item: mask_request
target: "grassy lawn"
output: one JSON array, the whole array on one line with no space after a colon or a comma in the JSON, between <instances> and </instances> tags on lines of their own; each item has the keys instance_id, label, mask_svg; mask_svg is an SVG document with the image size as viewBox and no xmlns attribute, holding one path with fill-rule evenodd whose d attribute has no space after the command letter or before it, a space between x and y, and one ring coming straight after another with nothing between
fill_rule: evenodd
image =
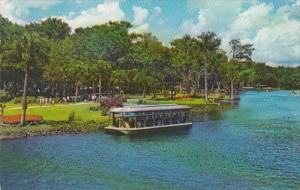
<instances>
[{"instance_id":1,"label":"grassy lawn","mask_svg":"<svg viewBox=\"0 0 300 190\"><path fill-rule=\"evenodd\" d=\"M43 106L32 104L28 105L28 114L37 114L42 116L45 123L36 125L27 125L23 127L18 127L14 126L8 127L0 126L0 140L2 135L2 137L11 136L15 137L20 136L30 136L50 134L65 133L93 132L100 129L106 124L108 120L108 116L102 116L100 111L91 111L89 107L93 104L60 104ZM17 114L21 114L21 108L20 104L9 104L5 110L4 115ZM75 122L67 122L70 114L73 110L75 114Z\"/></svg>"},{"instance_id":2,"label":"grassy lawn","mask_svg":"<svg viewBox=\"0 0 300 190\"><path fill-rule=\"evenodd\" d=\"M209 104L204 100L206 99L194 98L188 98L186 99L182 99L166 100L146 100L145 103L148 104L175 104L184 105L195 106Z\"/></svg>"},{"instance_id":3,"label":"grassy lawn","mask_svg":"<svg viewBox=\"0 0 300 190\"><path fill-rule=\"evenodd\" d=\"M158 96L156 100L151 99L151 96L146 96L144 100L144 103L147 104L175 104L193 106L201 106L218 105L219 99L229 99L229 97L227 94L223 93L217 93L213 94L210 94L209 97L209 101L206 101L205 98L201 97L193 98L186 98L187 94L176 94L176 98L172 100L171 100L169 96L161 96L163 95ZM128 99L128 103L131 104L135 104L143 100L143 97L141 96L136 95L134 96L130 96L130 99ZM186 97L184 98L181 97Z\"/></svg>"},{"instance_id":4,"label":"grassy lawn","mask_svg":"<svg viewBox=\"0 0 300 190\"><path fill-rule=\"evenodd\" d=\"M108 120L108 116L102 116L100 111L92 111L89 109L91 104L59 104L46 106L42 106L31 104L33 105L28 105L28 109L27 113L30 114L37 114L42 116L45 121L67 121L70 114L73 110L75 113L75 121L92 121L104 123ZM11 105L6 108L4 113L5 115L14 114L19 114L21 113L21 109L20 105Z\"/></svg>"}]
</instances>

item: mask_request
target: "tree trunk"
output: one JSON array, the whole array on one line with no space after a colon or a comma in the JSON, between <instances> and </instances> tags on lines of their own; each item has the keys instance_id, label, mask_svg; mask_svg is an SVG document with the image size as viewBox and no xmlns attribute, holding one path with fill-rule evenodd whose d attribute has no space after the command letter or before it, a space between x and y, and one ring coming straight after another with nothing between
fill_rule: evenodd
<instances>
[{"instance_id":1,"label":"tree trunk","mask_svg":"<svg viewBox=\"0 0 300 190\"><path fill-rule=\"evenodd\" d=\"M231 99L234 99L234 84L232 79L231 82Z\"/></svg>"},{"instance_id":2,"label":"tree trunk","mask_svg":"<svg viewBox=\"0 0 300 190\"><path fill-rule=\"evenodd\" d=\"M205 74L204 72L205 76L205 98L207 102L208 100L208 84L206 83L208 83L207 79L208 81L207 77L208 79L207 72L207 63L206 62L207 62L205 58L205 67L204 70Z\"/></svg>"},{"instance_id":3,"label":"tree trunk","mask_svg":"<svg viewBox=\"0 0 300 190\"><path fill-rule=\"evenodd\" d=\"M66 97L66 82L64 82L63 97Z\"/></svg>"},{"instance_id":4,"label":"tree trunk","mask_svg":"<svg viewBox=\"0 0 300 190\"><path fill-rule=\"evenodd\" d=\"M58 98L58 84L56 82L55 87L56 85L55 90L55 96L57 100Z\"/></svg>"},{"instance_id":5,"label":"tree trunk","mask_svg":"<svg viewBox=\"0 0 300 190\"><path fill-rule=\"evenodd\" d=\"M214 92L215 82L216 81L212 82L211 91Z\"/></svg>"},{"instance_id":6,"label":"tree trunk","mask_svg":"<svg viewBox=\"0 0 300 190\"><path fill-rule=\"evenodd\" d=\"M143 98L147 97L146 96L145 93L146 91L146 87L144 83L143 88Z\"/></svg>"},{"instance_id":7,"label":"tree trunk","mask_svg":"<svg viewBox=\"0 0 300 190\"><path fill-rule=\"evenodd\" d=\"M52 84L51 87L51 95L53 98L54 92L54 84Z\"/></svg>"},{"instance_id":8,"label":"tree trunk","mask_svg":"<svg viewBox=\"0 0 300 190\"><path fill-rule=\"evenodd\" d=\"M99 80L99 105L101 103L102 91L101 92L102 88L102 80L100 75Z\"/></svg>"},{"instance_id":9,"label":"tree trunk","mask_svg":"<svg viewBox=\"0 0 300 190\"><path fill-rule=\"evenodd\" d=\"M76 83L75 97L75 103L77 103L78 89L78 84Z\"/></svg>"},{"instance_id":10,"label":"tree trunk","mask_svg":"<svg viewBox=\"0 0 300 190\"><path fill-rule=\"evenodd\" d=\"M26 122L26 118L27 102L27 90L28 74L28 65L26 65L25 72L24 83L23 90L22 105L22 112L20 124L22 126L24 126Z\"/></svg>"},{"instance_id":11,"label":"tree trunk","mask_svg":"<svg viewBox=\"0 0 300 190\"><path fill-rule=\"evenodd\" d=\"M190 93L191 90L190 89L190 82L189 78L190 80L189 72L190 74L189 68L189 66L186 71L186 77L185 78L186 82L185 80L186 86L186 91L189 95Z\"/></svg>"},{"instance_id":12,"label":"tree trunk","mask_svg":"<svg viewBox=\"0 0 300 190\"><path fill-rule=\"evenodd\" d=\"M198 86L197 85L198 91L199 92L201 92L201 87L200 86L201 82L200 81L201 77L200 73L197 78L197 82Z\"/></svg>"},{"instance_id":13,"label":"tree trunk","mask_svg":"<svg viewBox=\"0 0 300 190\"><path fill-rule=\"evenodd\" d=\"M180 84L179 89L181 95L182 93L182 83L180 81Z\"/></svg>"},{"instance_id":14,"label":"tree trunk","mask_svg":"<svg viewBox=\"0 0 300 190\"><path fill-rule=\"evenodd\" d=\"M221 82L219 81L217 81L217 88L219 93L221 89L220 90L221 86Z\"/></svg>"}]
</instances>

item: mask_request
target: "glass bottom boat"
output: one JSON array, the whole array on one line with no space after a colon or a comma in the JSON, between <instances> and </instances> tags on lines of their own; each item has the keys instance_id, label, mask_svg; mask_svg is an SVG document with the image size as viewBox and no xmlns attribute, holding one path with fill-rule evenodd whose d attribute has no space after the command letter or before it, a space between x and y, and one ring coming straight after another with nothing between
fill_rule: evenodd
<instances>
[{"instance_id":1,"label":"glass bottom boat","mask_svg":"<svg viewBox=\"0 0 300 190\"><path fill-rule=\"evenodd\" d=\"M180 128L188 128L192 126L191 117L191 108L187 106L179 105L169 105L141 105L129 106L117 108L110 109L109 114L109 125L104 129L108 132L113 132L122 133L127 135L140 133L149 132L160 130Z\"/></svg>"}]
</instances>

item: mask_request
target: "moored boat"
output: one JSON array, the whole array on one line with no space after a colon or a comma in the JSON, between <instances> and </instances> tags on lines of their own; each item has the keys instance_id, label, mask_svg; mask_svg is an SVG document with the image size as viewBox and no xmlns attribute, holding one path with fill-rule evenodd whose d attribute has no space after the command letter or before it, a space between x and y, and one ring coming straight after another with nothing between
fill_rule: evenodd
<instances>
[{"instance_id":1,"label":"moored boat","mask_svg":"<svg viewBox=\"0 0 300 190\"><path fill-rule=\"evenodd\" d=\"M129 135L133 134L142 133L154 132L154 131L170 129L177 129L188 128L192 126L191 117L191 108L187 106L179 105L169 105L162 104L164 105L141 105L129 106L117 108L110 109L109 116L109 125L104 129L108 132L115 132Z\"/></svg>"}]
</instances>

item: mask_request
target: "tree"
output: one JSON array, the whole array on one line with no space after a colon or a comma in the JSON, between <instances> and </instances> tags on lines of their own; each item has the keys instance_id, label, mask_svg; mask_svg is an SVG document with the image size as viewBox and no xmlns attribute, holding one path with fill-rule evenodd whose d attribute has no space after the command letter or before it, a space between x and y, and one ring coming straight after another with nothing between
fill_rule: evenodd
<instances>
[{"instance_id":1,"label":"tree","mask_svg":"<svg viewBox=\"0 0 300 190\"><path fill-rule=\"evenodd\" d=\"M231 61L229 61L226 65L226 72L225 70L228 81L229 79L230 87L230 98L233 99L234 99L234 83L238 81L240 76L240 69L240 65L235 63L232 59Z\"/></svg>"},{"instance_id":2,"label":"tree","mask_svg":"<svg viewBox=\"0 0 300 190\"><path fill-rule=\"evenodd\" d=\"M72 80L72 75L70 75L69 69L71 64L76 60L75 47L73 39L70 37L67 38L59 41L55 43L51 43L51 50L49 54L49 63L46 65L44 65L44 71L43 76L45 80L49 82L52 87L52 88L56 87L56 94L58 90L56 85L61 84L63 85L59 85L63 88L63 96L66 96L66 92L67 86Z\"/></svg>"},{"instance_id":3,"label":"tree","mask_svg":"<svg viewBox=\"0 0 300 190\"><path fill-rule=\"evenodd\" d=\"M145 34L140 36L138 40L134 45L134 58L136 65L137 70L135 78L139 83L142 87L144 96L147 89L151 91L154 97L156 96L156 92L160 89L164 89L165 75L170 71L166 71L166 69L170 64L170 53L168 48L162 45L162 44L156 37L149 34Z\"/></svg>"},{"instance_id":4,"label":"tree","mask_svg":"<svg viewBox=\"0 0 300 190\"><path fill-rule=\"evenodd\" d=\"M70 36L71 29L68 24L60 19L56 18L51 18L51 17L39 23L32 23L26 26L26 27L29 32L36 32L40 34L40 35L44 37L55 41L62 40Z\"/></svg>"},{"instance_id":5,"label":"tree","mask_svg":"<svg viewBox=\"0 0 300 190\"><path fill-rule=\"evenodd\" d=\"M231 88L231 99L235 98L234 97L234 82L237 82L238 79L243 78L247 75L252 78L254 78L255 77L251 76L253 74L253 70L250 70L252 68L248 68L250 69L247 72L239 70L238 68L241 68L241 65L234 66L236 65L233 64L241 64L247 62L252 61L252 57L251 59L252 54L255 49L253 48L253 44L241 44L240 40L238 39L232 39L229 43L229 45L231 49L230 51L232 52L232 59L229 64L228 66L229 70L228 76L231 76L230 84ZM236 72L237 73L232 73L232 72Z\"/></svg>"},{"instance_id":6,"label":"tree","mask_svg":"<svg viewBox=\"0 0 300 190\"><path fill-rule=\"evenodd\" d=\"M109 62L102 60L98 60L100 61L95 61L91 63L90 62L89 68L89 72L88 72L92 82L94 90L95 88L95 84L98 83L99 102L99 103L101 102L102 92L102 80L109 81L109 77L111 72L111 66Z\"/></svg>"},{"instance_id":7,"label":"tree","mask_svg":"<svg viewBox=\"0 0 300 190\"><path fill-rule=\"evenodd\" d=\"M74 82L75 90L75 103L77 102L79 89L84 83L86 80L88 74L87 71L87 67L86 63L84 63L76 59L72 59L74 60L70 60L70 64L68 66L68 72L72 78Z\"/></svg>"},{"instance_id":8,"label":"tree","mask_svg":"<svg viewBox=\"0 0 300 190\"><path fill-rule=\"evenodd\" d=\"M22 107L22 112L20 125L22 126L25 125L26 120L27 100L27 96L28 80L30 71L35 69L34 68L39 64L37 63L42 62L46 60L47 55L45 55L43 50L45 44L42 38L40 38L38 34L34 33L30 34L29 33L25 33L23 37L19 39L19 43L16 50L18 53L24 66L24 82L23 86Z\"/></svg>"},{"instance_id":9,"label":"tree","mask_svg":"<svg viewBox=\"0 0 300 190\"><path fill-rule=\"evenodd\" d=\"M205 88L205 96L206 102L208 99L208 68L210 63L211 65L212 61L212 57L213 55L219 47L221 43L221 39L217 37L217 35L213 32L205 32L198 36L199 43L200 41L200 46L203 52L204 60L204 71L205 85L204 90Z\"/></svg>"},{"instance_id":10,"label":"tree","mask_svg":"<svg viewBox=\"0 0 300 190\"><path fill-rule=\"evenodd\" d=\"M172 62L176 65L177 69L181 70L183 71L179 73L187 89L187 92L190 93L191 89L191 85L192 71L197 62L199 63L200 61L194 58L200 53L196 51L200 50L196 48L196 40L190 36L186 35L181 38L177 39L176 39L171 42L172 50Z\"/></svg>"},{"instance_id":11,"label":"tree","mask_svg":"<svg viewBox=\"0 0 300 190\"><path fill-rule=\"evenodd\" d=\"M232 59L234 61L251 61L252 59L251 57L255 48L253 48L253 44L248 43L246 44L241 44L240 39L232 39L229 43L230 49L231 47Z\"/></svg>"},{"instance_id":12,"label":"tree","mask_svg":"<svg viewBox=\"0 0 300 190\"><path fill-rule=\"evenodd\" d=\"M115 64L127 54L130 49L130 43L131 39L128 31L132 24L125 22L110 22L102 25L98 25L88 28L79 28L75 30L75 35L74 35L76 46L76 52L79 56L80 60L83 56L84 57L95 60L103 60L108 61L113 64Z\"/></svg>"}]
</instances>

